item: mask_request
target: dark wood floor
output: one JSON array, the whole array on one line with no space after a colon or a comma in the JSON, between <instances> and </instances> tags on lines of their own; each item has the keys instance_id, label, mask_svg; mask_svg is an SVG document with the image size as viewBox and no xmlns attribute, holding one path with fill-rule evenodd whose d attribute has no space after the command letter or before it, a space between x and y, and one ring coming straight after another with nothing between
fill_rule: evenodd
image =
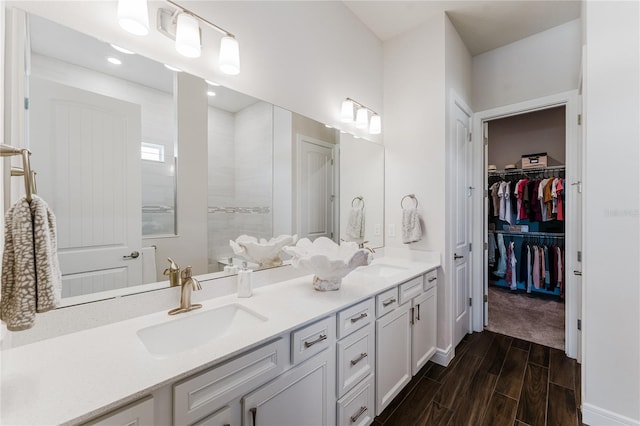
<instances>
[{"instance_id":1,"label":"dark wood floor","mask_svg":"<svg viewBox=\"0 0 640 426\"><path fill-rule=\"evenodd\" d=\"M411 382L374 421L374 426L392 426L461 425L520 426L557 425L566 426L581 425L580 400L580 365L559 350L487 331L466 336L456 349L456 355L447 368L429 362Z\"/></svg>"}]
</instances>

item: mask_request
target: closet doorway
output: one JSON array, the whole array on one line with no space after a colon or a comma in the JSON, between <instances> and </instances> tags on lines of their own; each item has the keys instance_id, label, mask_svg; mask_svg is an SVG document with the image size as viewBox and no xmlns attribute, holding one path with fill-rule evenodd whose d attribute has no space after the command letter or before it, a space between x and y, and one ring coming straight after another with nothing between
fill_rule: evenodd
<instances>
[{"instance_id":1,"label":"closet doorway","mask_svg":"<svg viewBox=\"0 0 640 426\"><path fill-rule=\"evenodd\" d=\"M484 186L488 195L486 216L488 249L486 271L488 283L488 314L485 329L562 350L565 349L565 232L565 211L566 203L564 187L566 163L566 106L554 107L486 121L488 176Z\"/></svg>"},{"instance_id":2,"label":"closet doorway","mask_svg":"<svg viewBox=\"0 0 640 426\"><path fill-rule=\"evenodd\" d=\"M486 329L564 350L571 357L577 357L578 281L572 271L581 269L576 265L580 227L577 223L578 185L571 185L579 180L577 162L577 92L568 92L562 94L478 113L474 118L474 128L483 129L481 136L474 139L477 152L474 183L485 190L483 200L474 199L474 219L481 231L474 233L474 241L484 245L483 253L476 253L478 268L474 267L473 298L484 305L484 312L474 311L474 331ZM526 166L533 160L532 169Z\"/></svg>"}]
</instances>

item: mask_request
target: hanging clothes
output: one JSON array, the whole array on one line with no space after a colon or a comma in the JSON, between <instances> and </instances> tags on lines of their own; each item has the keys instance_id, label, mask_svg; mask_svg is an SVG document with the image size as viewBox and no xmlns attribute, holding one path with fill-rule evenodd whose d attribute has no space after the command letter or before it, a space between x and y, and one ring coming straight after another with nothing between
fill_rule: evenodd
<instances>
[{"instance_id":1,"label":"hanging clothes","mask_svg":"<svg viewBox=\"0 0 640 426\"><path fill-rule=\"evenodd\" d=\"M507 261L506 263L507 255L506 250L504 242L504 238L502 234L498 234L497 239L499 253L498 266L497 270L495 272L496 275L500 277L504 277L506 272L507 266Z\"/></svg>"}]
</instances>

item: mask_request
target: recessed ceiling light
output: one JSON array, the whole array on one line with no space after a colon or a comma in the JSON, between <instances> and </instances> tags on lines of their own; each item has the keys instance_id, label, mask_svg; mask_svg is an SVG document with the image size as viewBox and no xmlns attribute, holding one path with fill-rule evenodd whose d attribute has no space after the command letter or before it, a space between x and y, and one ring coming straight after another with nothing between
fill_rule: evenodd
<instances>
[{"instance_id":1,"label":"recessed ceiling light","mask_svg":"<svg viewBox=\"0 0 640 426\"><path fill-rule=\"evenodd\" d=\"M135 52L131 51L116 45L112 44L110 44L111 47L116 50L122 53L127 54L135 54Z\"/></svg>"},{"instance_id":2,"label":"recessed ceiling light","mask_svg":"<svg viewBox=\"0 0 640 426\"><path fill-rule=\"evenodd\" d=\"M167 64L164 64L165 67L170 70L176 72L182 72L182 70L180 69Z\"/></svg>"},{"instance_id":3,"label":"recessed ceiling light","mask_svg":"<svg viewBox=\"0 0 640 426\"><path fill-rule=\"evenodd\" d=\"M205 82L210 85L213 86L220 86L220 84L212 81L208 80L205 79Z\"/></svg>"},{"instance_id":4,"label":"recessed ceiling light","mask_svg":"<svg viewBox=\"0 0 640 426\"><path fill-rule=\"evenodd\" d=\"M122 63L123 62L119 59L114 57L108 57L107 60L110 63L116 65L121 65Z\"/></svg>"},{"instance_id":5,"label":"recessed ceiling light","mask_svg":"<svg viewBox=\"0 0 640 426\"><path fill-rule=\"evenodd\" d=\"M207 95L211 97L216 96L216 93L213 91L207 91Z\"/></svg>"}]
</instances>

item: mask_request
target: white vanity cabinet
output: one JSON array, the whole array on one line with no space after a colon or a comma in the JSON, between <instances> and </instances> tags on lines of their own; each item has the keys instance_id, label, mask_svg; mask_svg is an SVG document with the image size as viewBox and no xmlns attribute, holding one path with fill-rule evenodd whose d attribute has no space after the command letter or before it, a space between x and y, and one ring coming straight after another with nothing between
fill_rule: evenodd
<instances>
[{"instance_id":1,"label":"white vanity cabinet","mask_svg":"<svg viewBox=\"0 0 640 426\"><path fill-rule=\"evenodd\" d=\"M395 293L389 290L378 297L378 317L376 324L376 415L380 414L393 399L411 379L432 357L436 350L437 310L436 283L437 271L434 270L399 285L397 289L400 306L392 310L387 309L395 303Z\"/></svg>"},{"instance_id":2,"label":"white vanity cabinet","mask_svg":"<svg viewBox=\"0 0 640 426\"><path fill-rule=\"evenodd\" d=\"M147 397L88 422L83 426L120 426L142 426L156 424L154 417L154 401L152 396Z\"/></svg>"},{"instance_id":3,"label":"white vanity cabinet","mask_svg":"<svg viewBox=\"0 0 640 426\"><path fill-rule=\"evenodd\" d=\"M242 398L243 426L327 426L335 424L335 333L336 327L335 316L332 316L292 333L292 362L297 365L265 385L250 393Z\"/></svg>"}]
</instances>

